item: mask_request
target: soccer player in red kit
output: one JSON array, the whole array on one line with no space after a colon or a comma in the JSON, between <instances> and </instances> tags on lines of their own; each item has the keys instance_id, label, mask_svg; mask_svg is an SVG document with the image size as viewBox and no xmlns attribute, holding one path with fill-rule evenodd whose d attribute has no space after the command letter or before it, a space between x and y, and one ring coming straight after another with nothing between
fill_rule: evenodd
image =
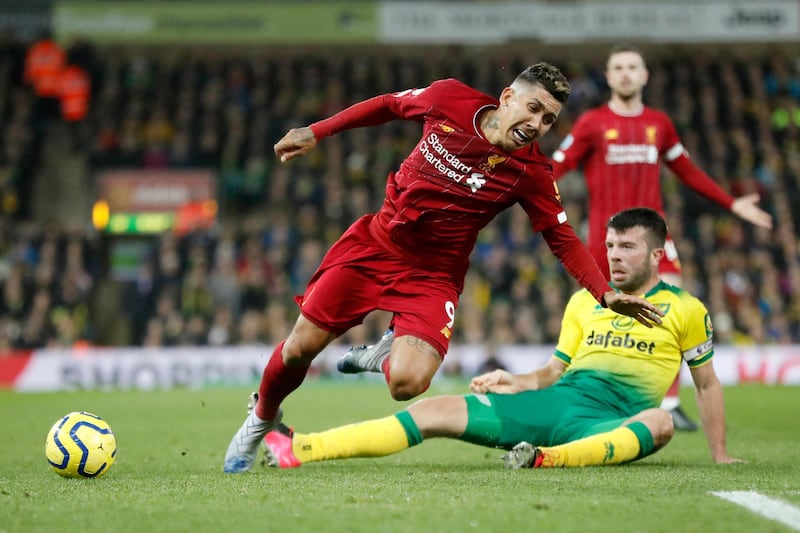
<instances>
[{"instance_id":1,"label":"soccer player in red kit","mask_svg":"<svg viewBox=\"0 0 800 533\"><path fill-rule=\"evenodd\" d=\"M570 92L569 84L557 68L543 62L527 67L496 100L453 79L439 80L427 87L378 96L356 104L331 117L302 128L290 130L273 148L282 162L309 152L319 140L346 129L381 124L398 118L422 123L422 138L396 171L388 176L385 202L379 211L356 220L327 253L298 303L302 311L288 338L276 347L265 369L253 409L231 441L225 457L224 472L243 473L252 467L261 439L281 421L280 402L301 384L313 359L330 343L376 309L393 312L394 339L391 353L380 364L393 398L406 401L425 391L446 354L471 253L480 230L500 212L519 203L529 215L533 231L540 232L567 270L603 305L633 317L648 326L660 322L661 311L643 299L612 291L598 266L566 220L549 161L535 142L551 128Z\"/></svg>"},{"instance_id":2,"label":"soccer player in red kit","mask_svg":"<svg viewBox=\"0 0 800 533\"><path fill-rule=\"evenodd\" d=\"M772 228L771 216L756 205L760 197L756 193L734 199L692 162L682 144L670 118L664 113L644 105L642 93L649 76L642 53L633 46L617 46L610 52L605 73L611 95L609 103L583 113L553 156L555 178L560 179L567 172L581 165L586 182L589 202L588 214L589 218L588 247L608 278L609 272L606 257L606 222L615 212L634 207L649 207L664 215L660 178L662 160L681 181L693 190L759 227ZM664 282L681 286L681 270L676 248L669 236L665 246L665 255L660 264L660 273ZM678 396L679 378L675 379L661 406L672 412L677 430L696 430L697 426L680 408Z\"/></svg>"}]
</instances>

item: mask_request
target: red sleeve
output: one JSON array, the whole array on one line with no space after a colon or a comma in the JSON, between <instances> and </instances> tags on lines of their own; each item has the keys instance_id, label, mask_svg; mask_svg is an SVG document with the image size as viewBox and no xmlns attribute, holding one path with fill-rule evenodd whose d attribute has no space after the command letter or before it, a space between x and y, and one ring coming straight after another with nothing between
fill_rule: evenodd
<instances>
[{"instance_id":1,"label":"red sleeve","mask_svg":"<svg viewBox=\"0 0 800 533\"><path fill-rule=\"evenodd\" d=\"M661 148L661 156L666 164L683 183L699 194L713 201L729 210L735 199L728 194L710 177L692 162L683 146L673 123L669 117L662 112L657 112L663 123L664 136Z\"/></svg>"},{"instance_id":2,"label":"red sleeve","mask_svg":"<svg viewBox=\"0 0 800 533\"><path fill-rule=\"evenodd\" d=\"M678 177L682 182L699 194L717 203L726 209L730 209L734 199L726 192L711 178L704 172L694 164L685 152L671 161L667 161L667 165Z\"/></svg>"},{"instance_id":3,"label":"red sleeve","mask_svg":"<svg viewBox=\"0 0 800 533\"><path fill-rule=\"evenodd\" d=\"M317 140L345 130L382 124L401 117L394 104L394 98L389 94L383 94L355 104L330 117L309 125Z\"/></svg>"},{"instance_id":4,"label":"red sleeve","mask_svg":"<svg viewBox=\"0 0 800 533\"><path fill-rule=\"evenodd\" d=\"M612 290L592 255L577 236L573 228L567 222L545 229L542 234L553 254L559 259L571 276L585 288L605 307L603 295L607 291Z\"/></svg>"},{"instance_id":5,"label":"red sleeve","mask_svg":"<svg viewBox=\"0 0 800 533\"><path fill-rule=\"evenodd\" d=\"M590 122L587 118L587 113L579 117L569 134L564 138L558 148L553 154L553 177L557 180L561 179L565 174L574 169L581 163L593 147L592 136L590 129Z\"/></svg>"}]
</instances>

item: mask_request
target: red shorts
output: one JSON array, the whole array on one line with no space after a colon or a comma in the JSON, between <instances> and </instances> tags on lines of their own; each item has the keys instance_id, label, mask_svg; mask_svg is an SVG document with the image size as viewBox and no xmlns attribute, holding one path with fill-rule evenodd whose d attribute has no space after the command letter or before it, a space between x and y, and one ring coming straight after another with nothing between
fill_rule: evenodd
<instances>
[{"instance_id":1,"label":"red shorts","mask_svg":"<svg viewBox=\"0 0 800 533\"><path fill-rule=\"evenodd\" d=\"M436 348L442 357L446 354L452 332L458 300L463 287L463 279L454 278L446 273L428 271L412 266L385 248L372 237L368 227L373 215L367 215L354 223L326 254L320 266L311 279L303 296L295 299L300 306L302 314L315 325L338 336L362 322L366 315L377 309L393 313L392 325L396 336L412 335L428 342Z\"/></svg>"},{"instance_id":2,"label":"red shorts","mask_svg":"<svg viewBox=\"0 0 800 533\"><path fill-rule=\"evenodd\" d=\"M659 274L673 274L679 276L681 275L681 265L674 242L670 237L667 237L664 248L665 253L659 264ZM610 279L610 275L605 242L601 242L599 246L591 246L589 249L604 274L606 279Z\"/></svg>"}]
</instances>

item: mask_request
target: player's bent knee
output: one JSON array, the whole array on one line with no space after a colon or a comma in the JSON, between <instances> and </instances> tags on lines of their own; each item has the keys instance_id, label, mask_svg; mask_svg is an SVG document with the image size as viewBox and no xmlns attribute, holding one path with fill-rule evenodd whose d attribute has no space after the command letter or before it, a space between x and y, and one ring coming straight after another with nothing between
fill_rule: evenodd
<instances>
[{"instance_id":1,"label":"player's bent knee","mask_svg":"<svg viewBox=\"0 0 800 533\"><path fill-rule=\"evenodd\" d=\"M390 392L393 399L397 401L405 401L413 399L426 390L427 387L423 388L412 387L408 386L390 386Z\"/></svg>"},{"instance_id":2,"label":"player's bent knee","mask_svg":"<svg viewBox=\"0 0 800 533\"><path fill-rule=\"evenodd\" d=\"M675 431L672 417L668 410L660 408L652 408L641 412L629 420L629 422L641 422L646 426L652 435L654 444L657 450L669 442L673 436Z\"/></svg>"},{"instance_id":3,"label":"player's bent knee","mask_svg":"<svg viewBox=\"0 0 800 533\"><path fill-rule=\"evenodd\" d=\"M431 383L427 380L425 380L410 378L406 379L398 377L391 376L390 380L388 384L392 398L398 401L404 401L412 399L426 391Z\"/></svg>"},{"instance_id":4,"label":"player's bent knee","mask_svg":"<svg viewBox=\"0 0 800 533\"><path fill-rule=\"evenodd\" d=\"M659 448L667 444L674 435L675 431L673 419L669 412L663 409L655 409L651 417L651 430L653 434L654 443L657 448Z\"/></svg>"}]
</instances>

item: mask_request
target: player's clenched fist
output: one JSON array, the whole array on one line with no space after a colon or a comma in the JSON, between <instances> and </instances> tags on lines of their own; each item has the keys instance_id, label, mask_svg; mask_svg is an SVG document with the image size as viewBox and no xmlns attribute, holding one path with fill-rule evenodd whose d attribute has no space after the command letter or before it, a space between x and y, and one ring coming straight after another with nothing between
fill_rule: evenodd
<instances>
[{"instance_id":1,"label":"player's clenched fist","mask_svg":"<svg viewBox=\"0 0 800 533\"><path fill-rule=\"evenodd\" d=\"M275 154L284 162L307 153L316 146L317 140L313 132L310 127L303 127L290 129L274 146Z\"/></svg>"}]
</instances>

